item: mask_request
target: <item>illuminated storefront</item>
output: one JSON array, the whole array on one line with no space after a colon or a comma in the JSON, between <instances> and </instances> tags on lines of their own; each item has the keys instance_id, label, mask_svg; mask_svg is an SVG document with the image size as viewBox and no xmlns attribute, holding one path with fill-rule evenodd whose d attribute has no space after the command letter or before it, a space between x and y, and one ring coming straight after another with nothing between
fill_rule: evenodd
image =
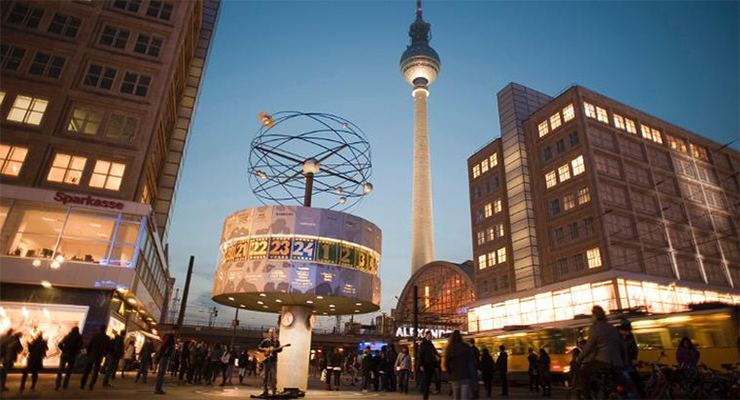
<instances>
[{"instance_id":1,"label":"illuminated storefront","mask_svg":"<svg viewBox=\"0 0 740 400\"><path fill-rule=\"evenodd\" d=\"M721 291L694 288L669 282L646 281L642 275L622 273L617 278L612 271L601 276L590 276L587 282L572 281L575 285L563 288L561 284L542 288L536 293L517 293L516 297L502 298L494 303L478 304L472 306L468 314L468 326L471 333L503 328L507 326L530 325L573 319L576 315L590 315L593 305L600 305L608 314L611 310L641 308L651 313L668 313L688 310L689 304L709 302L721 302L729 304L740 304L740 292L728 293L725 288Z\"/></svg>"}]
</instances>

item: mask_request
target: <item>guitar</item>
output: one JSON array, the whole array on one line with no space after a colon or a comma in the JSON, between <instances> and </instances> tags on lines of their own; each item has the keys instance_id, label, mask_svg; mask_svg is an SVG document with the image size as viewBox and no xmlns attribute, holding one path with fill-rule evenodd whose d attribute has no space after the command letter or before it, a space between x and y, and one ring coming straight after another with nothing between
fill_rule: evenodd
<instances>
[{"instance_id":1,"label":"guitar","mask_svg":"<svg viewBox=\"0 0 740 400\"><path fill-rule=\"evenodd\" d=\"M262 352L265 356L267 358L274 356L274 354L278 352L284 348L289 347L292 345L290 344L286 344L278 347L259 348L258 351Z\"/></svg>"}]
</instances>

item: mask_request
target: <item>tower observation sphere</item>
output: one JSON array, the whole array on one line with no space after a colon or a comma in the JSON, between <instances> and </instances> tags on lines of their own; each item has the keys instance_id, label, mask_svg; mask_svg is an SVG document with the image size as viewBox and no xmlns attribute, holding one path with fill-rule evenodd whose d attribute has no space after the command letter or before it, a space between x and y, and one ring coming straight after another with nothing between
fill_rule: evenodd
<instances>
[{"instance_id":1,"label":"tower observation sphere","mask_svg":"<svg viewBox=\"0 0 740 400\"><path fill-rule=\"evenodd\" d=\"M438 53L428 44L431 38L430 25L422 19L421 4L420 0L417 3L416 20L410 25L409 34L411 41L402 55L400 62L400 68L406 81L410 84L416 87L425 87L436 80L441 68L441 63Z\"/></svg>"}]
</instances>

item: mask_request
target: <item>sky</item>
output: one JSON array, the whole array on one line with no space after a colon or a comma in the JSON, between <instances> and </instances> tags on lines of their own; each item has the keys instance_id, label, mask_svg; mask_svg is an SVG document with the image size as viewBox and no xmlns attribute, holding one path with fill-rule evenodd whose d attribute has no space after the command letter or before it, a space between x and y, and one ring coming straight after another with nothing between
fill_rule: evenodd
<instances>
[{"instance_id":1,"label":"sky","mask_svg":"<svg viewBox=\"0 0 740 400\"><path fill-rule=\"evenodd\" d=\"M177 278L176 288L184 284L189 255L195 255L195 266L186 319L207 321L209 308L217 305L210 298L222 224L228 213L260 204L249 189L247 172L249 145L259 128L258 113L294 110L332 113L351 120L365 132L372 146L374 190L352 213L376 223L383 231L381 312L390 312L411 272L412 87L403 80L398 67L400 56L409 42L408 27L415 17L414 1L223 1L192 130L169 235L171 274ZM740 137L740 30L738 2L527 1L425 1L423 18L432 25L432 45L440 55L442 67L439 79L430 86L429 120L436 258L459 263L472 258L466 158L500 134L495 93L512 81L554 96L575 83L723 144ZM275 324L275 315L241 311L241 325ZM233 319L233 309L220 307L219 322ZM334 320L320 319L319 327L332 326ZM372 313L355 320L368 321Z\"/></svg>"}]
</instances>

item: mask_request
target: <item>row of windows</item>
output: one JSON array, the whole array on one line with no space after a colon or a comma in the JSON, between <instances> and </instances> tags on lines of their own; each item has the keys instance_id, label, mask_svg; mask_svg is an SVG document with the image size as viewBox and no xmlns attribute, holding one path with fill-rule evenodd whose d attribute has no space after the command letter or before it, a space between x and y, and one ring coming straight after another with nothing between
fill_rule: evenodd
<instances>
[{"instance_id":1,"label":"row of windows","mask_svg":"<svg viewBox=\"0 0 740 400\"><path fill-rule=\"evenodd\" d=\"M96 135L102 131L101 126L107 125L104 131L106 138L122 141L132 141L135 135L139 119L112 112L106 120L106 113L103 109L85 106L73 106L66 128L68 133L79 133L87 135ZM6 119L10 121L36 126L40 125L45 112L48 107L48 100L22 95L17 95ZM0 106L5 98L5 92L0 92Z\"/></svg>"},{"instance_id":2,"label":"row of windows","mask_svg":"<svg viewBox=\"0 0 740 400\"><path fill-rule=\"evenodd\" d=\"M508 289L509 281L508 273L503 274L496 277L491 277L480 282L480 290L482 293L495 292L502 290Z\"/></svg>"},{"instance_id":3,"label":"row of windows","mask_svg":"<svg viewBox=\"0 0 740 400\"><path fill-rule=\"evenodd\" d=\"M166 21L168 21L171 17L173 9L173 2L165 1L151 0L146 9L145 15L151 17ZM142 0L115 0L112 7L125 11L138 14L141 8Z\"/></svg>"},{"instance_id":4,"label":"row of windows","mask_svg":"<svg viewBox=\"0 0 740 400\"><path fill-rule=\"evenodd\" d=\"M61 75L61 72L66 62L66 57L41 51L39 49L35 54L30 64L27 68L28 74L56 79ZM28 51L24 48L12 45L2 44L0 47L0 65L5 69L15 71L19 70Z\"/></svg>"},{"instance_id":5,"label":"row of windows","mask_svg":"<svg viewBox=\"0 0 740 400\"><path fill-rule=\"evenodd\" d=\"M474 179L491 169L498 165L498 158L497 153L493 153L491 156L485 159L478 164L477 164L472 167L472 173Z\"/></svg>"},{"instance_id":6,"label":"row of windows","mask_svg":"<svg viewBox=\"0 0 740 400\"><path fill-rule=\"evenodd\" d=\"M497 198L493 203L489 203L485 204L483 210L478 210L477 217L479 223L481 221L485 218L490 218L494 214L500 213L502 210L502 200Z\"/></svg>"},{"instance_id":7,"label":"row of windows","mask_svg":"<svg viewBox=\"0 0 740 400\"><path fill-rule=\"evenodd\" d=\"M588 249L586 253L581 253L573 256L571 261L567 258L562 258L555 261L554 266L554 274L561 277L569 274L570 270L570 265L572 265L574 271L581 271L585 269L584 260L584 256L587 261L588 269L599 268L602 264L600 252L599 248Z\"/></svg>"},{"instance_id":8,"label":"row of windows","mask_svg":"<svg viewBox=\"0 0 740 400\"><path fill-rule=\"evenodd\" d=\"M494 175L490 181L486 181L484 185L482 182L476 185L474 191L475 191L476 199L477 201L483 197L483 192L482 187L485 186L485 195L490 194L492 190L497 190L500 186L500 178L498 175ZM471 196L472 198L472 193Z\"/></svg>"},{"instance_id":9,"label":"row of windows","mask_svg":"<svg viewBox=\"0 0 740 400\"><path fill-rule=\"evenodd\" d=\"M564 122L568 122L575 117L574 107L572 103L568 105L562 109L562 118L561 115L561 111L559 111L554 114L548 119L545 120L538 124L538 133L540 138L555 130L561 126Z\"/></svg>"},{"instance_id":10,"label":"row of windows","mask_svg":"<svg viewBox=\"0 0 740 400\"><path fill-rule=\"evenodd\" d=\"M89 66L83 82L84 85L104 90L111 90L118 75L118 71L116 68L93 63L92 62ZM120 81L119 93L130 94L141 97L146 97L151 83L151 77L149 76L129 71L125 71Z\"/></svg>"},{"instance_id":11,"label":"row of windows","mask_svg":"<svg viewBox=\"0 0 740 400\"><path fill-rule=\"evenodd\" d=\"M550 188L569 179L585 172L585 166L582 154L567 163L562 165L555 170L549 172L545 175L546 187Z\"/></svg>"},{"instance_id":12,"label":"row of windows","mask_svg":"<svg viewBox=\"0 0 740 400\"><path fill-rule=\"evenodd\" d=\"M87 161L85 157L56 153L51 166L47 175L47 181L75 185L80 185ZM126 168L125 164L104 160L96 160L89 182L89 187L100 188L115 191L119 191ZM18 176L28 153L28 148L2 144L0 148L0 174L11 176Z\"/></svg>"},{"instance_id":13,"label":"row of windows","mask_svg":"<svg viewBox=\"0 0 740 400\"><path fill-rule=\"evenodd\" d=\"M568 211L574 208L578 205L582 205L588 203L590 199L589 187L583 187L575 193L571 193L564 196L561 198L550 200L551 210L551 214L554 216L559 215L563 211Z\"/></svg>"},{"instance_id":14,"label":"row of windows","mask_svg":"<svg viewBox=\"0 0 740 400\"><path fill-rule=\"evenodd\" d=\"M568 223L566 227L558 227L553 230L552 239L552 244L555 246L559 246L565 242L579 239L581 235L581 226L582 224L583 234L588 236L594 233L594 221L593 217L589 217L577 222ZM567 231L567 239L566 236L566 229Z\"/></svg>"},{"instance_id":15,"label":"row of windows","mask_svg":"<svg viewBox=\"0 0 740 400\"><path fill-rule=\"evenodd\" d=\"M487 229L478 231L476 235L477 245L482 245L487 242L503 237L505 233L504 224L498 224Z\"/></svg>"},{"instance_id":16,"label":"row of windows","mask_svg":"<svg viewBox=\"0 0 740 400\"><path fill-rule=\"evenodd\" d=\"M131 30L108 24L103 29L98 44L118 49L126 50L129 42L129 38L132 37ZM163 38L154 35L139 33L132 50L137 53L154 57L158 57L163 44Z\"/></svg>"},{"instance_id":17,"label":"row of windows","mask_svg":"<svg viewBox=\"0 0 740 400\"><path fill-rule=\"evenodd\" d=\"M565 140L566 139L562 138L557 140L555 144L555 148L558 155L566 151L566 145ZM569 138L570 148L574 147L579 144L579 139L578 132L573 132L569 134ZM551 146L547 146L543 148L543 160L547 161L551 159L553 155Z\"/></svg>"},{"instance_id":18,"label":"row of windows","mask_svg":"<svg viewBox=\"0 0 740 400\"><path fill-rule=\"evenodd\" d=\"M506 253L506 249L507 248L503 247L491 252L486 254L481 254L478 258L478 266L480 270L500 264L504 263L507 259Z\"/></svg>"},{"instance_id":19,"label":"row of windows","mask_svg":"<svg viewBox=\"0 0 740 400\"><path fill-rule=\"evenodd\" d=\"M615 113L612 116L614 127L621 130L626 131L637 136L637 131L635 121ZM586 116L604 123L609 124L608 114L606 110L600 107L584 102L584 108ZM640 124L640 131L643 138L659 144L664 144L660 131L645 124ZM687 153L686 140L664 133L669 146L672 150L683 153ZM690 144L689 146L692 156L697 159L708 160L708 154L707 149L701 146Z\"/></svg>"},{"instance_id":20,"label":"row of windows","mask_svg":"<svg viewBox=\"0 0 740 400\"><path fill-rule=\"evenodd\" d=\"M40 24L45 13L44 9L21 3L16 3L8 15L6 22L13 25L22 26L33 29L39 29ZM81 19L77 17L67 15L56 11L47 27L47 32L57 35L70 38L75 38L80 29Z\"/></svg>"}]
</instances>

